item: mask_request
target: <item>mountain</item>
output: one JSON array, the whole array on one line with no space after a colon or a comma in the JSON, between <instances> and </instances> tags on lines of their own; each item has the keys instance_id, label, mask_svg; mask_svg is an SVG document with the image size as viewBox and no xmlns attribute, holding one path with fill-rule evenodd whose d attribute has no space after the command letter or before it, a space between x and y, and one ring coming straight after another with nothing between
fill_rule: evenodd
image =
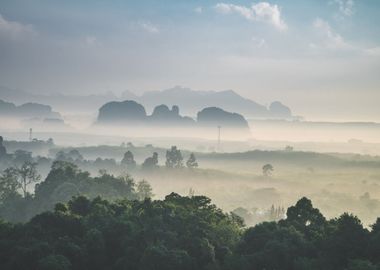
<instances>
[{"instance_id":1,"label":"mountain","mask_svg":"<svg viewBox=\"0 0 380 270\"><path fill-rule=\"evenodd\" d=\"M209 107L204 109L197 113L197 122L202 125L209 126L223 126L240 128L244 128L248 127L248 123L244 117L242 115L235 113L228 112L216 107Z\"/></svg>"},{"instance_id":2,"label":"mountain","mask_svg":"<svg viewBox=\"0 0 380 270\"><path fill-rule=\"evenodd\" d=\"M169 126L187 126L212 127L214 128L219 125L228 128L249 129L248 123L242 115L236 113L232 113L216 107L210 107L202 109L197 115L197 121L195 121L189 117L179 115L179 107L175 105L170 110L168 106L163 104L155 107L151 115L147 115L144 106L132 100L127 100L121 102L115 101L107 103L100 108L97 120L97 124L126 124L130 123L135 124L143 124L148 126L152 125Z\"/></svg>"},{"instance_id":3,"label":"mountain","mask_svg":"<svg viewBox=\"0 0 380 270\"><path fill-rule=\"evenodd\" d=\"M114 100L121 100L121 97L118 97L111 92L108 92L104 94L96 95L77 95L55 94L46 95L40 94L33 94L29 92L21 90L8 88L9 87L0 86L0 99L12 102L18 104L30 102L35 102L39 103L48 104L57 110L63 113L92 113L98 110L99 107L108 102ZM137 99L137 96L130 92L126 91L122 94L124 95L123 99Z\"/></svg>"},{"instance_id":4,"label":"mountain","mask_svg":"<svg viewBox=\"0 0 380 270\"><path fill-rule=\"evenodd\" d=\"M60 119L61 115L57 112L54 112L50 106L37 103L27 103L17 106L15 104L1 100L0 101L0 115L5 116L23 118L53 118Z\"/></svg>"},{"instance_id":5,"label":"mountain","mask_svg":"<svg viewBox=\"0 0 380 270\"><path fill-rule=\"evenodd\" d=\"M137 121L145 121L147 116L145 109L142 105L134 101L126 100L127 101L119 102L115 101L107 103L100 108L97 121L100 123L115 123Z\"/></svg>"},{"instance_id":6,"label":"mountain","mask_svg":"<svg viewBox=\"0 0 380 270\"><path fill-rule=\"evenodd\" d=\"M157 104L164 103L176 104L181 107L184 113L195 116L196 112L206 107L219 107L229 111L234 111L249 117L270 117L271 115L270 111L264 106L253 101L242 97L232 90L220 91L197 91L177 86L173 88L161 91L155 91L145 92L138 100L148 108L151 108Z\"/></svg>"},{"instance_id":7,"label":"mountain","mask_svg":"<svg viewBox=\"0 0 380 270\"><path fill-rule=\"evenodd\" d=\"M61 94L43 95L37 95L24 91L0 86L0 99L17 103L36 102L48 104L61 112L80 113L93 113L101 106L107 102L114 101L133 100L142 104L151 113L157 104L178 105L184 114L194 116L201 110L206 107L218 107L228 111L236 112L250 118L265 118L288 119L292 118L291 110L288 107L277 101L270 104L269 108L254 101L243 97L232 90L218 91L197 91L179 86L161 91L150 91L146 92L141 95L136 95L129 91L124 91L119 97L111 92L99 95L65 95Z\"/></svg>"}]
</instances>

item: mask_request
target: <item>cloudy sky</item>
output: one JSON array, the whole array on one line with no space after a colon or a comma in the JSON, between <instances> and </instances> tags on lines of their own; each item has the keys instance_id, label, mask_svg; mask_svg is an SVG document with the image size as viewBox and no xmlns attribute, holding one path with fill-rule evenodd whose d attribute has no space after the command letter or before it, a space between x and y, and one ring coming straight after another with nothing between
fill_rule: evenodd
<instances>
[{"instance_id":1,"label":"cloudy sky","mask_svg":"<svg viewBox=\"0 0 380 270\"><path fill-rule=\"evenodd\" d=\"M263 104L279 100L289 105L295 113L310 119L353 120L365 120L380 121L380 0L282 0L264 2L254 1L145 0L141 1L103 0L22 0L0 0L0 85L40 93L76 93L86 94L112 91L117 94L127 89L137 93L149 90L158 90L180 85L197 90L219 90L232 89L240 94Z\"/></svg>"}]
</instances>

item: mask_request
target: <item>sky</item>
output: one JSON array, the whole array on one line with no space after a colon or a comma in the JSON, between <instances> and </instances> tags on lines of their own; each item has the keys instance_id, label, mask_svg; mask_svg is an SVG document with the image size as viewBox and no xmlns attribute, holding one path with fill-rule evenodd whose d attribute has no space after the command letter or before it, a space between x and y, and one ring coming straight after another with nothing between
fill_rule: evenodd
<instances>
[{"instance_id":1,"label":"sky","mask_svg":"<svg viewBox=\"0 0 380 270\"><path fill-rule=\"evenodd\" d=\"M231 89L244 96L263 104L278 100L290 106L294 113L311 120L356 121L380 121L380 0L302 0L253 1L145 0L138 1L104 0L0 0L0 85L29 91L35 93L97 94L109 91L119 94L126 90L139 94L145 91L166 89L178 85L198 90L222 90Z\"/></svg>"}]
</instances>

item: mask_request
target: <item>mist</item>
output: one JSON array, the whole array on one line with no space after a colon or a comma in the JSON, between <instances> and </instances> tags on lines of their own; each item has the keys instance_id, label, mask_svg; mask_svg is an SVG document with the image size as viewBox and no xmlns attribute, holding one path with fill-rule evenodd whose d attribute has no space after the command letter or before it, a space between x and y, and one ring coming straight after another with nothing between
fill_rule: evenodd
<instances>
[{"instance_id":1,"label":"mist","mask_svg":"<svg viewBox=\"0 0 380 270\"><path fill-rule=\"evenodd\" d=\"M368 0L282 1L190 1L184 0L92 1L2 0L0 13L0 269L79 270L127 269L162 270L236 270L259 269L306 270L380 270L380 105L380 27L380 3Z\"/></svg>"}]
</instances>

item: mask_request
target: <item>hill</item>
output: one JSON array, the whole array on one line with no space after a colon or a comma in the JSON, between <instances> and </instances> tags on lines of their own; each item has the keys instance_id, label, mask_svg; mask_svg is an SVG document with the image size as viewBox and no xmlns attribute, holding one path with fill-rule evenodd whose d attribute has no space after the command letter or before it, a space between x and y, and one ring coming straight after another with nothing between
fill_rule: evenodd
<instances>
[{"instance_id":1,"label":"hill","mask_svg":"<svg viewBox=\"0 0 380 270\"><path fill-rule=\"evenodd\" d=\"M115 101L107 103L100 108L97 121L98 124L117 124L136 123L143 124L148 126L157 124L161 126L170 126L174 125L185 126L191 125L194 126L211 127L215 128L218 124L228 128L249 129L248 123L242 115L235 113L228 112L216 107L211 107L205 108L197 114L197 121L194 121L192 118L180 115L178 106L174 105L171 110L165 105L159 105L155 107L151 115L147 115L144 106L132 100L128 100L120 102Z\"/></svg>"},{"instance_id":2,"label":"hill","mask_svg":"<svg viewBox=\"0 0 380 270\"><path fill-rule=\"evenodd\" d=\"M54 112L50 106L37 103L30 103L32 102L27 103L17 106L15 104L1 100L0 101L0 115L5 116L23 118L49 118L60 119L61 116L58 112Z\"/></svg>"},{"instance_id":3,"label":"hill","mask_svg":"<svg viewBox=\"0 0 380 270\"><path fill-rule=\"evenodd\" d=\"M146 107L148 111L152 111L157 104L178 105L186 115L195 116L198 111L206 107L218 107L223 108L228 111L236 112L250 118L273 118L288 119L292 118L292 114L291 110L280 102L276 101L270 104L269 108L252 100L243 97L233 90L217 91L196 91L191 89L178 86L168 89L160 91L150 91L146 92L141 95L137 95L129 91L125 91L119 96L109 92L104 94L90 95L76 95L54 94L47 95L35 94L22 90L12 89L0 85L0 99L11 101L16 103L35 102L39 102L51 105L56 109L62 112L66 111L73 112L92 112L96 110L105 103L112 101L134 100L140 103Z\"/></svg>"}]
</instances>

